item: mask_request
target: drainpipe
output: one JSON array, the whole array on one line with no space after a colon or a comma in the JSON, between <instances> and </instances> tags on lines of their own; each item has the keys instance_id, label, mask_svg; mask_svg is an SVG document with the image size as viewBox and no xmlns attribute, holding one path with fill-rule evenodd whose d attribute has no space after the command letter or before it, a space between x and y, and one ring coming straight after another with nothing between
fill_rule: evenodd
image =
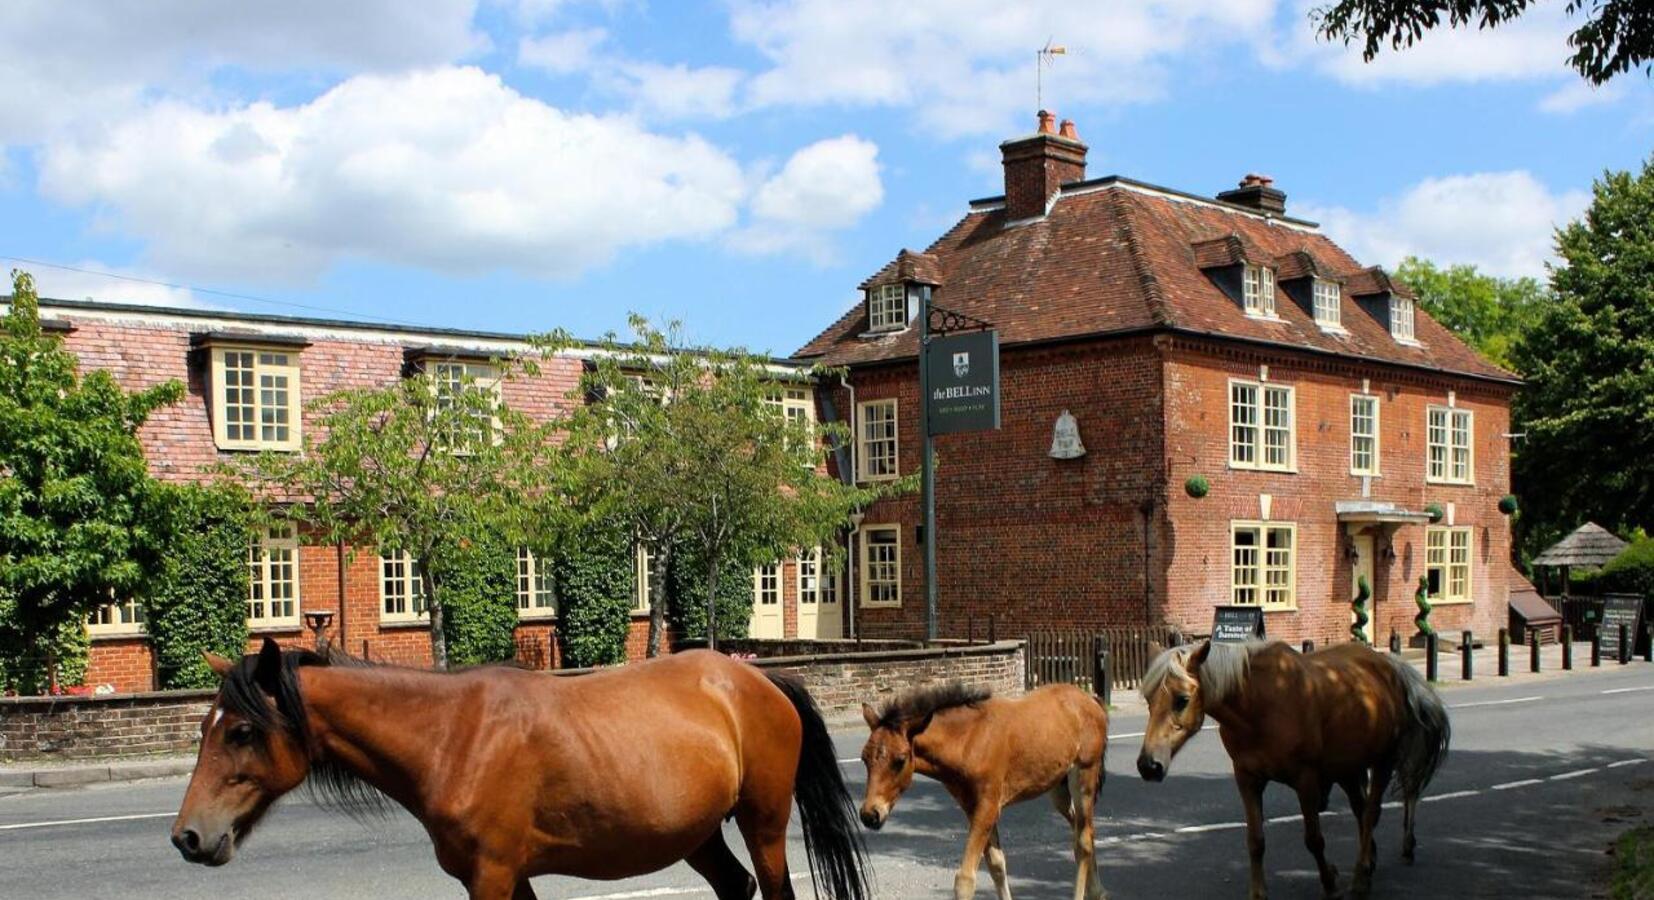
<instances>
[{"instance_id":1,"label":"drainpipe","mask_svg":"<svg viewBox=\"0 0 1654 900\"><path fill-rule=\"evenodd\" d=\"M346 564L347 554L344 541L340 540L336 542L336 551L338 571L338 609L337 613L338 633L338 642L337 646L348 651L346 600L347 581Z\"/></svg>"},{"instance_id":2,"label":"drainpipe","mask_svg":"<svg viewBox=\"0 0 1654 900\"><path fill-rule=\"evenodd\" d=\"M865 515L858 511L851 514L850 518L851 526L849 530L846 544L847 554L847 585L842 595L848 602L850 628L848 637L853 638L857 637L856 609L859 603L859 592L856 587L855 577L856 539Z\"/></svg>"}]
</instances>

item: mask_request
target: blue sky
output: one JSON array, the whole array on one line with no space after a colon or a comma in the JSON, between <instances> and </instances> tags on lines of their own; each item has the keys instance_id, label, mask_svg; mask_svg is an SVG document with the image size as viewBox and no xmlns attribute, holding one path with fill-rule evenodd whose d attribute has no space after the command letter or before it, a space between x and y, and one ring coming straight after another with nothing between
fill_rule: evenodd
<instances>
[{"instance_id":1,"label":"blue sky","mask_svg":"<svg viewBox=\"0 0 1654 900\"><path fill-rule=\"evenodd\" d=\"M1035 51L1051 38L1069 50L1045 72L1045 102L1091 145L1089 175L1119 174L1210 195L1257 171L1274 176L1293 213L1315 219L1365 261L1391 265L1410 252L1508 275L1543 274L1553 226L1578 214L1602 170L1635 167L1654 150L1654 86L1639 73L1592 91L1567 69L1563 4L1552 1L1507 30L1432 34L1418 47L1364 65L1355 52L1315 41L1306 14L1314 0L1146 0L1118 3L842 0L732 0L703 3L632 0L365 0L348 4L303 0L254 7L175 0L145 4L13 0L0 14L0 200L0 254L194 287L177 289L31 265L46 295L527 331L563 327L585 337L624 327L627 311L682 319L694 338L788 354L853 302L856 284L904 247L922 248L960 216L968 199L1001 192L997 142L1033 128ZM223 298L202 288L281 302Z\"/></svg>"}]
</instances>

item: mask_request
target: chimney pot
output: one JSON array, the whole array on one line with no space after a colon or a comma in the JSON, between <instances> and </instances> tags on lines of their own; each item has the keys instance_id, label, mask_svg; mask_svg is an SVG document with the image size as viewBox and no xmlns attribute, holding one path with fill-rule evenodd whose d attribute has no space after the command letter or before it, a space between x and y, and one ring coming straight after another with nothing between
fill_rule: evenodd
<instances>
[{"instance_id":1,"label":"chimney pot","mask_svg":"<svg viewBox=\"0 0 1654 900\"><path fill-rule=\"evenodd\" d=\"M1038 111L1038 133L1045 134L1055 134L1055 115L1045 110Z\"/></svg>"},{"instance_id":2,"label":"chimney pot","mask_svg":"<svg viewBox=\"0 0 1654 900\"><path fill-rule=\"evenodd\" d=\"M1004 142L1000 145L1005 175L1005 206L1007 219L1014 221L1042 216L1062 185L1084 180L1087 146L1077 138L1072 121L1063 120L1061 135L1057 132L1055 116L1045 110L1039 110L1039 130L1034 134Z\"/></svg>"},{"instance_id":3,"label":"chimney pot","mask_svg":"<svg viewBox=\"0 0 1654 900\"><path fill-rule=\"evenodd\" d=\"M1280 215L1285 213L1285 193L1274 187L1274 179L1262 174L1249 173L1239 183L1237 188L1222 192L1217 195L1218 200L1271 214Z\"/></svg>"},{"instance_id":4,"label":"chimney pot","mask_svg":"<svg viewBox=\"0 0 1654 900\"><path fill-rule=\"evenodd\" d=\"M1071 140L1078 140L1074 122L1069 119L1063 119L1060 125L1059 136Z\"/></svg>"}]
</instances>

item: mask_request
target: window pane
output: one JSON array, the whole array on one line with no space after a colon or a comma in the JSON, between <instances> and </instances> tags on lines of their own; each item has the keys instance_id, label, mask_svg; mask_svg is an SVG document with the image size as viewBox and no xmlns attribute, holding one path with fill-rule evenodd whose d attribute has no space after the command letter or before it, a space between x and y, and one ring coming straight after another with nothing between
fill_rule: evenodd
<instances>
[{"instance_id":1,"label":"window pane","mask_svg":"<svg viewBox=\"0 0 1654 900\"><path fill-rule=\"evenodd\" d=\"M1231 462L1237 465L1255 465L1257 460L1258 429L1257 386L1243 383L1234 383L1231 387Z\"/></svg>"}]
</instances>

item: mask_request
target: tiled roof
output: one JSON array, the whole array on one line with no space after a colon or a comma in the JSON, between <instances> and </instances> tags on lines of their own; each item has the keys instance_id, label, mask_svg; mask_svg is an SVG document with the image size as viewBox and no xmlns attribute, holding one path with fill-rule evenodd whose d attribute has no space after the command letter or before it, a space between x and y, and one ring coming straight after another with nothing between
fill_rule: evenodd
<instances>
[{"instance_id":1,"label":"tiled roof","mask_svg":"<svg viewBox=\"0 0 1654 900\"><path fill-rule=\"evenodd\" d=\"M939 264L935 255L930 253L917 253L904 249L898 253L897 257L859 285L860 289L864 290L872 286L899 282L910 282L933 285L940 284Z\"/></svg>"},{"instance_id":2,"label":"tiled roof","mask_svg":"<svg viewBox=\"0 0 1654 900\"><path fill-rule=\"evenodd\" d=\"M1422 311L1416 317L1417 346L1396 343L1385 326L1355 304L1353 297L1377 287L1403 292L1380 271L1365 268L1310 224L1256 213L1116 177L1066 185L1047 216L1007 228L1002 206L983 200L924 253L935 260L933 304L994 323L1003 346L1159 328L1272 343L1363 359L1509 381L1517 377L1485 360ZM1308 258L1291 262L1346 281L1343 333L1329 333L1316 326L1307 311L1282 297L1276 304L1279 321L1247 317L1202 268L1238 258L1276 264L1300 252ZM865 304L857 304L795 354L834 365L865 364L916 356L917 329L867 337Z\"/></svg>"}]
</instances>

